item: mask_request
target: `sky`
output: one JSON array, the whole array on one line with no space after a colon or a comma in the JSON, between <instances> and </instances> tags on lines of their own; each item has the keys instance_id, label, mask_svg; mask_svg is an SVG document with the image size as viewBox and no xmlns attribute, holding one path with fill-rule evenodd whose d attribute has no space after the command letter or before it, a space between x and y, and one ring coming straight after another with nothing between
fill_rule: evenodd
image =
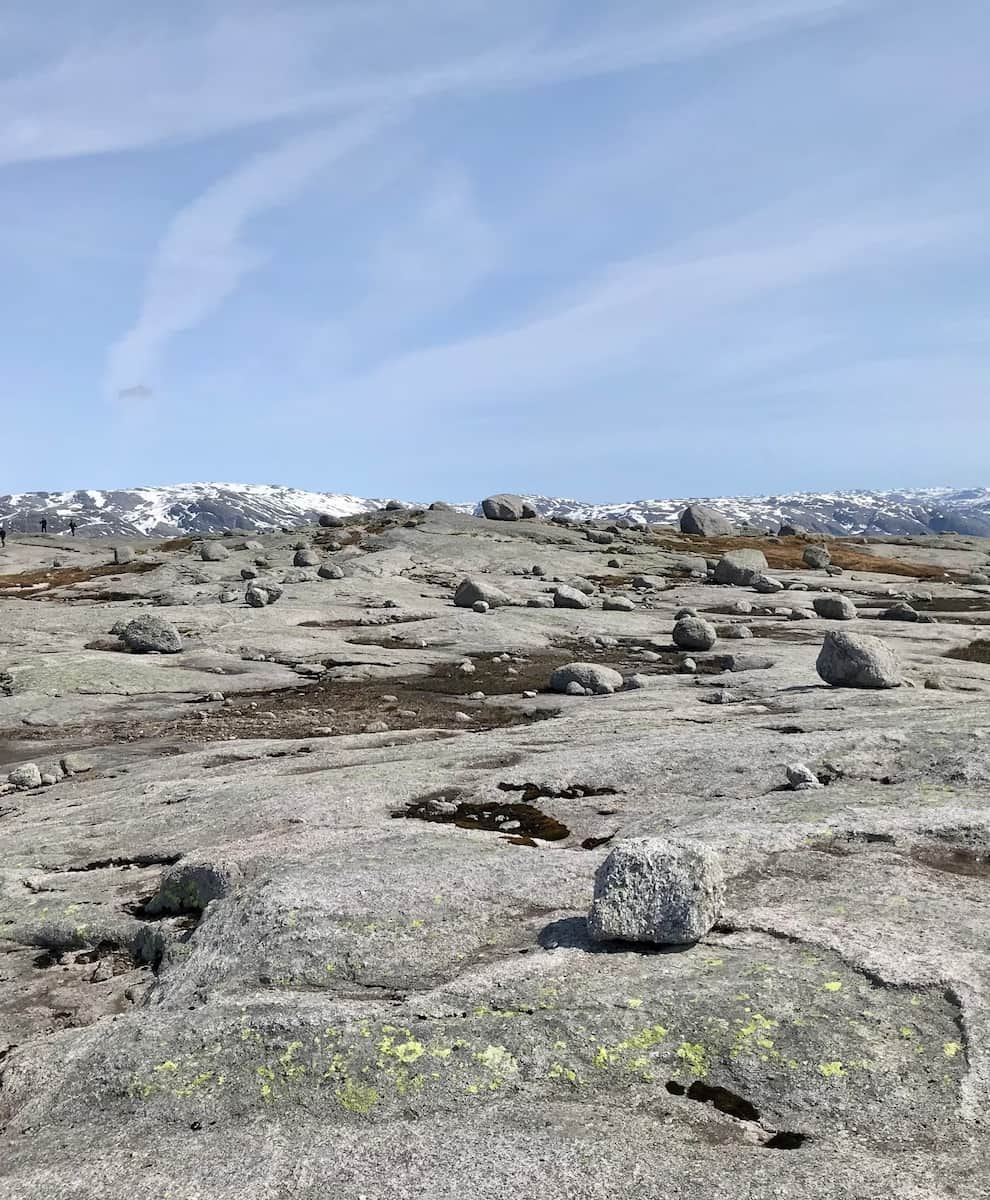
<instances>
[{"instance_id":1,"label":"sky","mask_svg":"<svg viewBox=\"0 0 990 1200\"><path fill-rule=\"evenodd\" d=\"M470 499L499 490L603 500L990 483L990 73L990 9L985 0L227 0L10 2L0 18L0 493L219 480L281 484L362 495Z\"/></svg>"}]
</instances>

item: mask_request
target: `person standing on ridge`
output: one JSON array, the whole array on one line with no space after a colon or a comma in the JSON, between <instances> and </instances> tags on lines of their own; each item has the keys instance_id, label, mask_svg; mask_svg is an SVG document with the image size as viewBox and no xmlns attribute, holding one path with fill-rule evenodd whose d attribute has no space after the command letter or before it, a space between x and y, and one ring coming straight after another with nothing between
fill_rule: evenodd
<instances>
[{"instance_id":1,"label":"person standing on ridge","mask_svg":"<svg viewBox=\"0 0 990 1200\"><path fill-rule=\"evenodd\" d=\"M47 533L47 519L42 517L40 523L41 532L43 535Z\"/></svg>"},{"instance_id":2,"label":"person standing on ridge","mask_svg":"<svg viewBox=\"0 0 990 1200\"><path fill-rule=\"evenodd\" d=\"M75 519L70 519L69 524L69 528L71 536L75 537L77 525Z\"/></svg>"},{"instance_id":3,"label":"person standing on ridge","mask_svg":"<svg viewBox=\"0 0 990 1200\"><path fill-rule=\"evenodd\" d=\"M0 549L5 548L6 538L6 530L4 525L0 525Z\"/></svg>"}]
</instances>

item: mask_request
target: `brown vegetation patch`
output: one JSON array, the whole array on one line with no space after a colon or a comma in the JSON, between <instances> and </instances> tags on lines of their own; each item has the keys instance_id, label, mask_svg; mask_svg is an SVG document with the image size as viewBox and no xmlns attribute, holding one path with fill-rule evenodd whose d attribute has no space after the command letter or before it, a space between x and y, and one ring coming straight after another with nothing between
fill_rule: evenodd
<instances>
[{"instance_id":1,"label":"brown vegetation patch","mask_svg":"<svg viewBox=\"0 0 990 1200\"><path fill-rule=\"evenodd\" d=\"M133 561L126 564L103 564L98 566L53 568L0 576L0 596L7 598L42 599L51 598L51 590L67 587L105 577L129 574L143 574L156 569L161 564ZM44 583L49 585L47 589L27 592L26 588L37 588Z\"/></svg>"},{"instance_id":2,"label":"brown vegetation patch","mask_svg":"<svg viewBox=\"0 0 990 1200\"><path fill-rule=\"evenodd\" d=\"M195 543L196 539L189 537L177 537L157 544L154 548L159 551L165 552L172 551L181 551L190 549ZM149 548L136 550L136 553L146 553Z\"/></svg>"},{"instance_id":3,"label":"brown vegetation patch","mask_svg":"<svg viewBox=\"0 0 990 1200\"><path fill-rule=\"evenodd\" d=\"M742 549L761 550L766 557L770 570L809 570L801 557L809 545L823 544L829 551L833 564L847 570L902 576L920 579L944 579L949 574L942 568L871 555L843 542L825 539L820 543L797 537L748 537L744 536L706 537L682 534L678 537L664 538L651 538L651 545L673 553L694 553L709 557L717 557L728 551Z\"/></svg>"}]
</instances>

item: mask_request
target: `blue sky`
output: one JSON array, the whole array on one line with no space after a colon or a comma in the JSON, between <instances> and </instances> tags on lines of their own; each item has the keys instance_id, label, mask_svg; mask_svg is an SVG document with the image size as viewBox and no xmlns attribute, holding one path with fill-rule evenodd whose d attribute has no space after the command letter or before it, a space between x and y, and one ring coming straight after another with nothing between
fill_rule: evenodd
<instances>
[{"instance_id":1,"label":"blue sky","mask_svg":"<svg viewBox=\"0 0 990 1200\"><path fill-rule=\"evenodd\" d=\"M989 6L981 0L183 0L138 5L120 0L14 2L0 14L0 465L0 492L214 480L273 482L356 494L467 498L501 489L604 499L990 482L990 154Z\"/></svg>"}]
</instances>

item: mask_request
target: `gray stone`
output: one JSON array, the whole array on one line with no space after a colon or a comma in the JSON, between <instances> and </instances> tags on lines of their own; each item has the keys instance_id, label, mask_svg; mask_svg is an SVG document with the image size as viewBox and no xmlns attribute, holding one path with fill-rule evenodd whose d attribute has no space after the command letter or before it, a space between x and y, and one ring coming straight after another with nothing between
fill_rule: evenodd
<instances>
[{"instance_id":1,"label":"gray stone","mask_svg":"<svg viewBox=\"0 0 990 1200\"><path fill-rule=\"evenodd\" d=\"M317 574L320 578L327 580L338 580L344 578L345 574L342 568L334 563L322 564L318 569Z\"/></svg>"},{"instance_id":2,"label":"gray stone","mask_svg":"<svg viewBox=\"0 0 990 1200\"><path fill-rule=\"evenodd\" d=\"M835 595L816 598L813 602L814 609L818 616L824 619L845 621L856 619L857 615L857 609L851 600L844 596Z\"/></svg>"},{"instance_id":3,"label":"gray stone","mask_svg":"<svg viewBox=\"0 0 990 1200\"><path fill-rule=\"evenodd\" d=\"M497 494L488 497L482 501L482 508L484 516L490 520L511 521L517 521L523 519L526 515L527 503L522 497L510 494Z\"/></svg>"},{"instance_id":4,"label":"gray stone","mask_svg":"<svg viewBox=\"0 0 990 1200\"><path fill-rule=\"evenodd\" d=\"M895 655L881 640L872 636L830 631L826 637L816 665L819 676L833 687L890 688L901 686L903 680L901 670Z\"/></svg>"},{"instance_id":5,"label":"gray stone","mask_svg":"<svg viewBox=\"0 0 990 1200\"><path fill-rule=\"evenodd\" d=\"M617 940L662 945L692 944L707 934L720 917L725 903L725 877L718 855L703 845L679 840L643 837L624 839L615 845L596 873L593 902L588 919L589 934L597 941Z\"/></svg>"},{"instance_id":6,"label":"gray stone","mask_svg":"<svg viewBox=\"0 0 990 1200\"><path fill-rule=\"evenodd\" d=\"M254 567L245 567L240 570L241 579L247 581L258 577L258 569Z\"/></svg>"},{"instance_id":7,"label":"gray stone","mask_svg":"<svg viewBox=\"0 0 990 1200\"><path fill-rule=\"evenodd\" d=\"M200 548L200 556L202 561L207 562L219 562L227 560L230 556L229 550L222 543L215 541L205 541Z\"/></svg>"},{"instance_id":8,"label":"gray stone","mask_svg":"<svg viewBox=\"0 0 990 1200\"><path fill-rule=\"evenodd\" d=\"M587 596L575 588L567 585L560 585L555 590L553 596L553 604L555 608L580 609L588 609L592 607L591 602Z\"/></svg>"},{"instance_id":9,"label":"gray stone","mask_svg":"<svg viewBox=\"0 0 990 1200\"><path fill-rule=\"evenodd\" d=\"M167 654L178 653L182 648L182 638L175 626L163 618L151 614L147 614L130 621L125 627L121 635L122 639L131 650L141 653L152 652Z\"/></svg>"},{"instance_id":10,"label":"gray stone","mask_svg":"<svg viewBox=\"0 0 990 1200\"><path fill-rule=\"evenodd\" d=\"M620 673L606 666L576 662L557 668L551 675L549 685L551 690L557 692L565 692L572 683L578 684L584 690L589 690L595 694L609 694L621 688L623 680Z\"/></svg>"},{"instance_id":11,"label":"gray stone","mask_svg":"<svg viewBox=\"0 0 990 1200\"><path fill-rule=\"evenodd\" d=\"M902 601L880 612L879 619L891 621L918 622L920 614L908 603Z\"/></svg>"},{"instance_id":12,"label":"gray stone","mask_svg":"<svg viewBox=\"0 0 990 1200\"><path fill-rule=\"evenodd\" d=\"M319 565L320 561L320 556L316 551L308 547L296 549L293 559L293 566L298 568L315 567Z\"/></svg>"},{"instance_id":13,"label":"gray stone","mask_svg":"<svg viewBox=\"0 0 990 1200\"><path fill-rule=\"evenodd\" d=\"M224 604L235 603L240 599L240 593L235 588L229 587L223 587L219 594L219 601Z\"/></svg>"},{"instance_id":14,"label":"gray stone","mask_svg":"<svg viewBox=\"0 0 990 1200\"><path fill-rule=\"evenodd\" d=\"M829 551L823 546L806 546L802 555L803 564L813 569L824 569L831 564L831 557Z\"/></svg>"},{"instance_id":15,"label":"gray stone","mask_svg":"<svg viewBox=\"0 0 990 1200\"><path fill-rule=\"evenodd\" d=\"M696 618L700 616L696 608L690 607L681 607L675 611L674 618L675 621L679 621L684 618L689 617Z\"/></svg>"},{"instance_id":16,"label":"gray stone","mask_svg":"<svg viewBox=\"0 0 990 1200\"><path fill-rule=\"evenodd\" d=\"M488 602L484 600L476 600L472 606L473 611L480 614L484 614L490 612L490 606Z\"/></svg>"},{"instance_id":17,"label":"gray stone","mask_svg":"<svg viewBox=\"0 0 990 1200\"><path fill-rule=\"evenodd\" d=\"M786 766L786 774L789 786L795 790L810 790L817 789L823 786L817 775L803 763L796 763Z\"/></svg>"},{"instance_id":18,"label":"gray stone","mask_svg":"<svg viewBox=\"0 0 990 1200\"><path fill-rule=\"evenodd\" d=\"M503 606L511 604L511 598L503 591L494 585L482 580L467 578L461 582L456 590L454 597L455 606L463 608L473 608L474 604L480 600L484 601L492 608Z\"/></svg>"},{"instance_id":19,"label":"gray stone","mask_svg":"<svg viewBox=\"0 0 990 1200\"><path fill-rule=\"evenodd\" d=\"M246 603L251 607L260 608L267 606L269 602L269 594L268 590L252 582L245 592L244 598Z\"/></svg>"},{"instance_id":20,"label":"gray stone","mask_svg":"<svg viewBox=\"0 0 990 1200\"><path fill-rule=\"evenodd\" d=\"M578 576L574 576L566 581L566 585L581 592L586 595L594 595L597 590L596 585L586 578Z\"/></svg>"},{"instance_id":21,"label":"gray stone","mask_svg":"<svg viewBox=\"0 0 990 1200\"><path fill-rule=\"evenodd\" d=\"M615 611L626 612L633 611L635 607L634 602L627 597L621 596L607 596L602 604L605 611Z\"/></svg>"},{"instance_id":22,"label":"gray stone","mask_svg":"<svg viewBox=\"0 0 990 1200\"><path fill-rule=\"evenodd\" d=\"M609 545L615 541L615 536L612 532L597 530L588 530L586 533L586 540L594 544L603 545Z\"/></svg>"},{"instance_id":23,"label":"gray stone","mask_svg":"<svg viewBox=\"0 0 990 1200\"><path fill-rule=\"evenodd\" d=\"M710 650L716 644L717 634L714 626L704 619L697 617L683 617L675 623L673 631L673 641L681 649L700 651Z\"/></svg>"},{"instance_id":24,"label":"gray stone","mask_svg":"<svg viewBox=\"0 0 990 1200\"><path fill-rule=\"evenodd\" d=\"M91 758L81 753L68 753L61 758L60 765L65 775L69 776L86 773L94 769L95 764Z\"/></svg>"},{"instance_id":25,"label":"gray stone","mask_svg":"<svg viewBox=\"0 0 990 1200\"><path fill-rule=\"evenodd\" d=\"M721 513L705 505L694 504L687 507L680 516L680 529L683 533L708 537L731 536L737 533L733 523Z\"/></svg>"},{"instance_id":26,"label":"gray stone","mask_svg":"<svg viewBox=\"0 0 990 1200\"><path fill-rule=\"evenodd\" d=\"M554 607L554 602L552 596L540 596L527 599L526 606L532 608L550 608Z\"/></svg>"},{"instance_id":27,"label":"gray stone","mask_svg":"<svg viewBox=\"0 0 990 1200\"><path fill-rule=\"evenodd\" d=\"M752 629L748 626L743 624L736 624L730 626L725 633L726 638L739 640L752 639L754 636Z\"/></svg>"},{"instance_id":28,"label":"gray stone","mask_svg":"<svg viewBox=\"0 0 990 1200\"><path fill-rule=\"evenodd\" d=\"M715 568L715 583L742 586L750 586L757 575L765 574L768 566L765 556L761 551L750 549L741 549L727 552L718 561Z\"/></svg>"},{"instance_id":29,"label":"gray stone","mask_svg":"<svg viewBox=\"0 0 990 1200\"><path fill-rule=\"evenodd\" d=\"M341 517L329 514L324 514L319 517L319 525L324 528L330 528L335 529L345 527L345 522Z\"/></svg>"},{"instance_id":30,"label":"gray stone","mask_svg":"<svg viewBox=\"0 0 990 1200\"><path fill-rule=\"evenodd\" d=\"M784 584L779 580L761 573L753 578L751 585L755 591L761 594L773 594L784 590Z\"/></svg>"},{"instance_id":31,"label":"gray stone","mask_svg":"<svg viewBox=\"0 0 990 1200\"><path fill-rule=\"evenodd\" d=\"M118 565L125 565L133 561L135 556L132 548L125 546L113 547L114 562Z\"/></svg>"},{"instance_id":32,"label":"gray stone","mask_svg":"<svg viewBox=\"0 0 990 1200\"><path fill-rule=\"evenodd\" d=\"M31 790L42 786L42 774L37 764L30 762L21 765L12 770L7 777L7 782L18 790Z\"/></svg>"}]
</instances>

